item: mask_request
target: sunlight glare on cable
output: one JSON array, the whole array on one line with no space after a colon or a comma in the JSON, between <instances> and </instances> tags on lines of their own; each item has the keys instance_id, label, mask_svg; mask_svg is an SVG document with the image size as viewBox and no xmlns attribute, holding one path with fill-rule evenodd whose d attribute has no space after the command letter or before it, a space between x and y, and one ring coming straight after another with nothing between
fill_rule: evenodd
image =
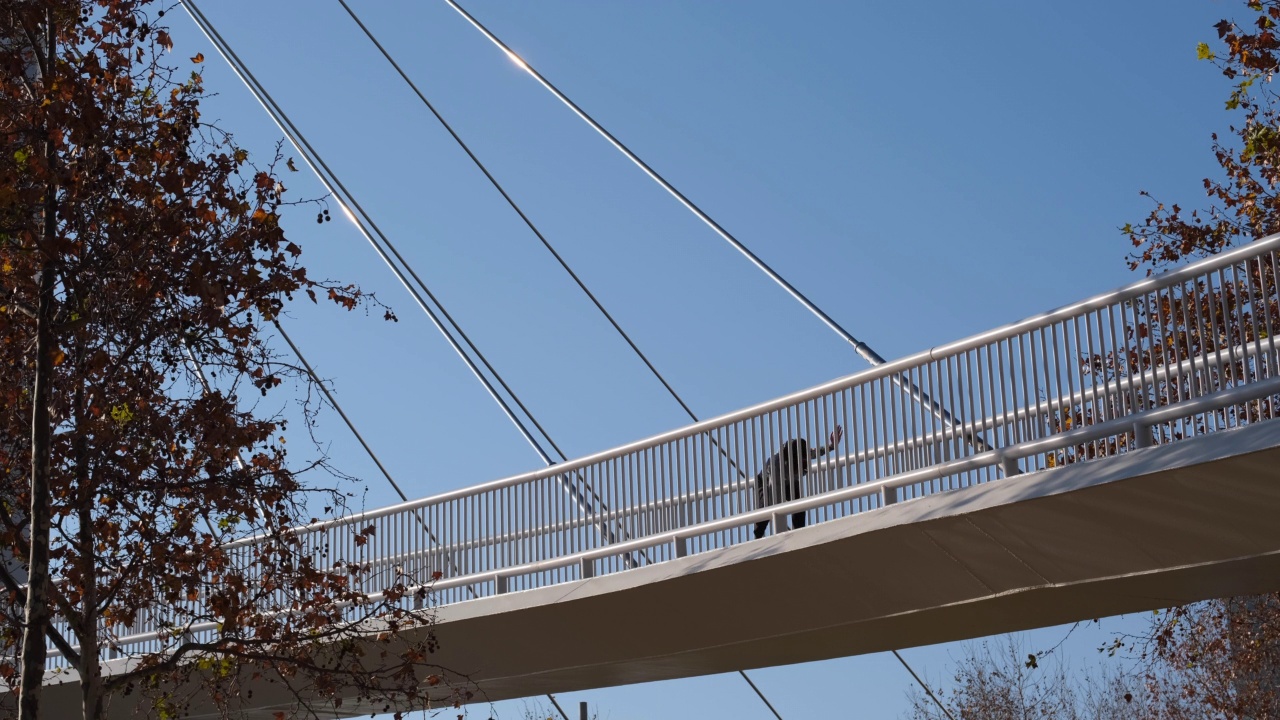
<instances>
[{"instance_id":1,"label":"sunlight glare on cable","mask_svg":"<svg viewBox=\"0 0 1280 720\"><path fill-rule=\"evenodd\" d=\"M512 51L505 48L503 48L510 60L518 66L521 70L529 71L530 69L526 62Z\"/></svg>"}]
</instances>

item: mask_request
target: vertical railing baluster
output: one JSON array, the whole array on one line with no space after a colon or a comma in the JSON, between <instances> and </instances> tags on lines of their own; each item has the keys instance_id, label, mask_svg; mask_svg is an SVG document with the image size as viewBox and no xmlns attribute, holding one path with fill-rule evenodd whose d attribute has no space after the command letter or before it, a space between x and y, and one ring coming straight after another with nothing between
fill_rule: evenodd
<instances>
[{"instance_id":1,"label":"vertical railing baluster","mask_svg":"<svg viewBox=\"0 0 1280 720\"><path fill-rule=\"evenodd\" d=\"M1112 417L1118 417L1127 415L1127 400L1123 389L1124 379L1128 374L1127 367L1123 372L1121 366L1122 350L1117 337L1117 330L1116 305L1113 303L1106 306L1106 320L1107 334L1110 340L1110 353L1111 361L1110 378L1108 382L1108 402L1112 408ZM1119 438L1117 440L1117 451L1121 451ZM1115 387L1114 392L1110 389L1113 382Z\"/></svg>"},{"instance_id":2,"label":"vertical railing baluster","mask_svg":"<svg viewBox=\"0 0 1280 720\"><path fill-rule=\"evenodd\" d=\"M1083 318L1085 346L1077 363L1081 366L1082 380L1082 401L1085 399L1083 395L1086 377L1088 379L1089 405L1092 415L1094 424L1103 422L1107 419L1100 403L1101 392L1105 387L1105 381L1100 383L1094 361L1096 354L1092 323L1090 321L1092 313L1088 311ZM1106 439L1093 441L1094 456L1101 456L1106 454ZM1077 339L1080 336L1077 321ZM1088 368L1083 366L1087 358Z\"/></svg>"},{"instance_id":3,"label":"vertical railing baluster","mask_svg":"<svg viewBox=\"0 0 1280 720\"><path fill-rule=\"evenodd\" d=\"M317 555L328 570L339 561L367 568L352 580L372 593L404 578L424 582L437 570L449 576L501 577L507 590L544 586L580 577L583 572L611 572L670 557L674 551L696 553L753 538L750 522L704 535L682 534L680 541L571 568L557 567L523 575L504 572L524 563L580 553L616 541L695 526L757 510L754 475L792 439L805 439L817 451L838 423L847 429L839 446L810 461L800 496L810 498L976 454L973 436L988 436L997 447L1011 447L1083 426L1107 422L1278 376L1276 253L1269 250L1174 281L1150 283L1118 300L1066 313L933 356L853 380L720 426L673 434L654 444L565 471L550 471L510 484L384 513L375 511L300 534L296 551ZM1275 395L1175 417L1158 425L1155 437L1161 443L1254 422L1277 414ZM881 496L865 495L808 509L816 523L999 476L993 464L948 476L915 482ZM1127 430L1021 460L1007 472L1081 461L1127 449ZM208 616L205 594L165 610L151 609L142 622L151 629L161 621L188 624ZM230 550L231 561L253 582L262 573L253 556L262 547L247 545ZM171 646L176 638L151 635L122 646L123 653ZM906 387L945 402L955 421L941 420ZM462 585L434 598L437 603L463 599L474 592ZM564 484L587 494L587 504L555 491ZM597 531L606 525L623 529L619 539ZM358 533L371 525L374 533L357 544ZM263 602L285 602L281 590ZM121 634L103 631L106 644ZM478 592L492 593L489 579Z\"/></svg>"},{"instance_id":4,"label":"vertical railing baluster","mask_svg":"<svg viewBox=\"0 0 1280 720\"><path fill-rule=\"evenodd\" d=\"M1022 414L1022 420L1019 426L1019 443L1036 439L1032 407L1033 397L1038 413L1039 397L1035 393L1033 386L1034 376L1034 347L1033 336L1028 332L1020 332L1018 336L1018 362L1021 379L1021 401L1016 403L1017 410ZM1035 457L1029 457L1024 460L1027 471L1039 470ZM1031 372L1027 371L1030 364Z\"/></svg>"},{"instance_id":5,"label":"vertical railing baluster","mask_svg":"<svg viewBox=\"0 0 1280 720\"><path fill-rule=\"evenodd\" d=\"M1221 373L1217 363L1210 363L1209 352L1213 346L1212 327L1207 321L1206 314L1209 306L1203 293L1212 293L1208 277L1202 276L1193 280L1193 297L1199 352L1204 369L1203 382L1203 394L1209 394L1219 389ZM1199 418L1200 426L1196 429L1200 432L1208 431L1211 423L1211 412L1202 412Z\"/></svg>"},{"instance_id":6,"label":"vertical railing baluster","mask_svg":"<svg viewBox=\"0 0 1280 720\"><path fill-rule=\"evenodd\" d=\"M1094 319L1098 346L1094 351L1099 359L1099 365L1096 371L1100 377L1095 380L1095 391L1101 405L1105 420L1110 420L1119 417L1111 397L1111 391L1112 379L1110 370L1107 365L1107 359L1114 347L1114 336L1108 332L1108 328L1114 329L1112 325L1112 304L1091 312Z\"/></svg>"},{"instance_id":7,"label":"vertical railing baluster","mask_svg":"<svg viewBox=\"0 0 1280 720\"><path fill-rule=\"evenodd\" d=\"M987 389L983 371L982 347L976 347L964 352L964 357L966 364L966 379L968 390L969 413L966 417L970 435L981 432L981 421L987 416L985 396ZM989 468L979 468L972 472L967 480L972 484L985 482L990 479ZM966 455L977 454L977 449L966 442Z\"/></svg>"},{"instance_id":8,"label":"vertical railing baluster","mask_svg":"<svg viewBox=\"0 0 1280 720\"><path fill-rule=\"evenodd\" d=\"M1220 299L1215 296L1221 295L1221 288L1215 289L1212 274L1206 274L1204 278L1205 290L1203 297L1205 302L1204 311L1206 317L1208 334L1205 342L1206 352L1212 348L1215 361L1213 390L1218 391L1228 387L1231 370L1229 364L1223 361L1223 339L1226 335L1220 332L1217 316L1220 309ZM1221 411L1215 411L1205 417L1206 430L1208 429L1210 416L1215 429L1219 426L1219 422L1226 423L1225 416Z\"/></svg>"},{"instance_id":9,"label":"vertical railing baluster","mask_svg":"<svg viewBox=\"0 0 1280 720\"><path fill-rule=\"evenodd\" d=\"M1266 377L1261 348L1261 328L1258 321L1257 303L1260 297L1253 281L1253 275L1247 262L1244 267L1244 275L1245 279L1243 283L1239 279L1239 269L1237 265L1232 266L1233 281L1239 289L1243 285L1243 291L1248 299L1246 303L1240 302L1238 311L1241 316L1248 316L1248 338L1241 337L1242 350L1248 364L1250 354L1252 355L1252 381L1256 382ZM1252 352L1248 352L1252 345Z\"/></svg>"},{"instance_id":10,"label":"vertical railing baluster","mask_svg":"<svg viewBox=\"0 0 1280 720\"><path fill-rule=\"evenodd\" d=\"M948 404L957 419L957 423L948 423L944 425L944 436L949 436L947 440L948 456L955 459L962 458L965 454L965 445L963 437L963 423L966 416L963 404L963 393L960 383L960 365L958 357L954 352L944 357ZM963 481L960 475L947 480L947 490L958 486Z\"/></svg>"},{"instance_id":11,"label":"vertical railing baluster","mask_svg":"<svg viewBox=\"0 0 1280 720\"><path fill-rule=\"evenodd\" d=\"M1251 371L1250 344L1251 339L1256 343L1258 331L1256 320L1256 314L1253 310L1253 288L1250 280L1243 284L1240 280L1239 263L1234 263L1230 266L1232 282L1236 297L1236 324L1240 328L1239 341L1244 383L1251 383L1262 379L1257 354L1254 358ZM1254 422L1249 412L1253 404L1246 401L1243 405L1246 423ZM1245 271L1246 280L1250 277L1246 264ZM1260 407L1261 401L1256 403Z\"/></svg>"},{"instance_id":12,"label":"vertical railing baluster","mask_svg":"<svg viewBox=\"0 0 1280 720\"><path fill-rule=\"evenodd\" d=\"M1280 375L1280 361L1275 352L1275 323L1273 323L1271 306L1273 297L1277 300L1278 309L1280 309L1280 292L1277 288L1276 283L1275 265L1263 262L1262 258L1258 258L1259 283L1262 302L1262 311L1266 333L1267 349L1264 356L1269 378ZM1265 399L1269 407L1269 418L1277 418L1277 401L1274 394ZM1269 274L1272 280L1269 292L1267 279ZM1274 255L1269 255L1272 264L1274 262Z\"/></svg>"},{"instance_id":13,"label":"vertical railing baluster","mask_svg":"<svg viewBox=\"0 0 1280 720\"><path fill-rule=\"evenodd\" d=\"M997 339L994 344L996 349L996 361L995 376L998 380L999 390L999 412L993 411L993 422L999 422L1000 434L996 435L994 426L992 436L998 438L1001 447L1007 447L1017 443L1012 430L1016 424L1016 409L1014 418L1009 418L1008 414L1010 410L1010 394L1013 390L1011 379L1013 374L1006 373L1005 352L1006 344L1008 344L1010 356L1012 352L1011 340L1003 339ZM1010 357L1010 370L1012 367L1012 357ZM993 396L993 404L997 401Z\"/></svg>"},{"instance_id":14,"label":"vertical railing baluster","mask_svg":"<svg viewBox=\"0 0 1280 720\"><path fill-rule=\"evenodd\" d=\"M892 459L889 454L890 434L887 429L890 421L885 390L886 381L882 378L877 378L874 383L875 387L874 399L879 402L879 411L871 413L877 418L874 428L873 444L869 446L869 452L876 453L876 461L877 479L888 477L892 471Z\"/></svg>"},{"instance_id":15,"label":"vertical railing baluster","mask_svg":"<svg viewBox=\"0 0 1280 720\"><path fill-rule=\"evenodd\" d=\"M1068 383L1078 382L1079 395L1073 387L1071 393L1073 408L1078 404L1081 426L1092 425L1096 420L1091 417L1090 410L1086 403L1084 370L1082 360L1085 355L1080 339L1079 316L1070 317L1070 327L1064 319L1063 326L1063 339L1067 346L1065 354L1071 367L1068 373ZM1084 459L1089 459L1092 448L1097 447L1093 442L1079 445L1084 454Z\"/></svg>"}]
</instances>

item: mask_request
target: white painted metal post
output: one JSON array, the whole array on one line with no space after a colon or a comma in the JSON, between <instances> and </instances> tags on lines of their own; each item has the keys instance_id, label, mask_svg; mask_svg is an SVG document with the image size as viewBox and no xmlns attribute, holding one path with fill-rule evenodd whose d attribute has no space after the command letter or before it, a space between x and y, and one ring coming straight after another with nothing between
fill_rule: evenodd
<instances>
[{"instance_id":1,"label":"white painted metal post","mask_svg":"<svg viewBox=\"0 0 1280 720\"><path fill-rule=\"evenodd\" d=\"M1134 429L1136 447L1143 448L1152 446L1154 442L1152 427L1142 423L1135 423L1133 427Z\"/></svg>"},{"instance_id":2,"label":"white painted metal post","mask_svg":"<svg viewBox=\"0 0 1280 720\"><path fill-rule=\"evenodd\" d=\"M1017 460L1016 458L1007 456L1001 459L1001 467L1004 477L1010 477L1020 473Z\"/></svg>"},{"instance_id":3,"label":"white painted metal post","mask_svg":"<svg viewBox=\"0 0 1280 720\"><path fill-rule=\"evenodd\" d=\"M897 487L885 486L882 489L882 505L886 506L897 503L899 499L899 492Z\"/></svg>"}]
</instances>

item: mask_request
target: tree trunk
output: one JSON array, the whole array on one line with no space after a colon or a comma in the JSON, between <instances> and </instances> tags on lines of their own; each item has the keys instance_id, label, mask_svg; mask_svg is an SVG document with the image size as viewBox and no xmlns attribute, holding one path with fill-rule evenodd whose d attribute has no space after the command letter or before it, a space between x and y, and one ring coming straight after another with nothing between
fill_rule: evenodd
<instances>
[{"instance_id":1,"label":"tree trunk","mask_svg":"<svg viewBox=\"0 0 1280 720\"><path fill-rule=\"evenodd\" d=\"M104 693L97 626L97 606L96 568L92 559L84 563L85 567L90 573L83 578L84 592L82 603L83 611L80 615L81 625L78 634L80 643L79 652L80 662L78 667L82 696L82 708L84 720L101 720L104 716ZM92 523L91 511L87 506L81 506L80 521L83 527L85 523ZM88 542L92 543L91 531L81 536L89 535Z\"/></svg>"},{"instance_id":2,"label":"tree trunk","mask_svg":"<svg viewBox=\"0 0 1280 720\"><path fill-rule=\"evenodd\" d=\"M93 507L95 496L91 483L90 461L86 436L82 432L77 434L74 449L75 470L78 489L77 499L78 525L77 541L80 558L81 590L80 610L78 618L77 638L79 642L79 660L76 664L81 683L83 720L101 720L104 716L104 692L100 659L100 641L98 633L98 586ZM73 402L74 424L80 430L87 421L84 384L77 385ZM83 348L77 341L74 354L78 377L82 377Z\"/></svg>"},{"instance_id":3,"label":"tree trunk","mask_svg":"<svg viewBox=\"0 0 1280 720\"><path fill-rule=\"evenodd\" d=\"M53 263L46 260L41 271L37 320L36 367L33 394L31 504L29 511L30 544L28 556L28 588L22 646L20 700L20 720L38 720L39 697L46 661L45 633L49 625L49 598L50 489L49 485L51 442L51 429L49 407L49 385L52 380L53 337L51 332L53 283ZM53 217L47 201L45 232L50 235Z\"/></svg>"},{"instance_id":4,"label":"tree trunk","mask_svg":"<svg viewBox=\"0 0 1280 720\"><path fill-rule=\"evenodd\" d=\"M79 673L82 697L83 720L102 720L104 716L104 704L105 696L102 678L102 670L99 659L100 651L97 629L97 608L96 577L85 578L85 587L86 591L83 601L86 611L81 615L80 642L79 654L80 662L77 669ZM83 512L82 519L90 513Z\"/></svg>"},{"instance_id":5,"label":"tree trunk","mask_svg":"<svg viewBox=\"0 0 1280 720\"><path fill-rule=\"evenodd\" d=\"M36 324L35 375L32 396L32 445L30 527L30 545L28 557L28 587L22 648L19 699L19 720L39 720L39 704L46 660L45 634L50 624L49 602L50 486L51 446L50 387L53 377L54 338L52 333L54 282L54 243L57 226L57 186L52 177L46 184L43 213L43 230L39 249L45 254L38 282L39 290ZM52 87L53 62L56 43L50 9L46 15L45 88ZM55 153L54 143L46 135L44 148L48 171L52 173Z\"/></svg>"}]
</instances>

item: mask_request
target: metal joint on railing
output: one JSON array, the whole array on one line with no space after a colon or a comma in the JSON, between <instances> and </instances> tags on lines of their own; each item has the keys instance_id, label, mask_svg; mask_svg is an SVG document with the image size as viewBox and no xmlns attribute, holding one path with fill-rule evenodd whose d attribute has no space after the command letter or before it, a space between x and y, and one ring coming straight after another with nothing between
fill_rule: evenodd
<instances>
[{"instance_id":1,"label":"metal joint on railing","mask_svg":"<svg viewBox=\"0 0 1280 720\"><path fill-rule=\"evenodd\" d=\"M899 500L899 490L895 487L886 485L881 487L881 495L882 505L886 506L897 503Z\"/></svg>"},{"instance_id":2,"label":"metal joint on railing","mask_svg":"<svg viewBox=\"0 0 1280 720\"><path fill-rule=\"evenodd\" d=\"M1002 472L1005 477L1010 477L1021 473L1018 463L1018 458L1011 456L1006 456L1001 459L1000 467Z\"/></svg>"},{"instance_id":3,"label":"metal joint on railing","mask_svg":"<svg viewBox=\"0 0 1280 720\"><path fill-rule=\"evenodd\" d=\"M584 579L645 566L694 551L748 541L754 524L772 522L775 535L786 531L794 513L829 507L816 520L827 521L1014 475L1027 478L1051 468L1175 440L1280 416L1280 344L1274 307L1279 236L1058 309L776 399L599 453L493 482L294 529L311 546L390 572L424 563L450 572L432 591L450 591L427 604L465 600L462 588L494 582L495 593L562 582L575 575ZM783 469L784 448L794 441L808 442L811 453L804 470L768 474L775 486L767 494L761 467ZM168 628L118 642L126 655L145 637L173 642ZM372 522L388 544L357 544L352 538ZM838 424L848 431L833 446L820 446ZM246 547L265 538L256 536L235 541L228 548ZM1249 262L1240 278L1232 263ZM200 637L210 628L193 626Z\"/></svg>"},{"instance_id":4,"label":"metal joint on railing","mask_svg":"<svg viewBox=\"0 0 1280 720\"><path fill-rule=\"evenodd\" d=\"M1150 447L1154 444L1153 427L1144 423L1134 423L1133 430L1135 437L1135 444L1137 448L1143 448Z\"/></svg>"}]
</instances>

